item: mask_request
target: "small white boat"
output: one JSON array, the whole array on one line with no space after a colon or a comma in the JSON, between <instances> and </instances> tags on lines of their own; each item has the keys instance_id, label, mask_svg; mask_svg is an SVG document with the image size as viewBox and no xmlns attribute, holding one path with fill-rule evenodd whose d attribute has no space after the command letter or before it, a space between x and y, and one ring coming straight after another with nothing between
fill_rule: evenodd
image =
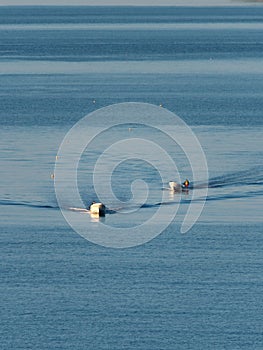
<instances>
[{"instance_id":1,"label":"small white boat","mask_svg":"<svg viewBox=\"0 0 263 350\"><path fill-rule=\"evenodd\" d=\"M169 186L171 191L176 192L187 192L188 190L189 182L187 179L182 186L180 183L179 183L172 181L169 182Z\"/></svg>"},{"instance_id":2,"label":"small white boat","mask_svg":"<svg viewBox=\"0 0 263 350\"><path fill-rule=\"evenodd\" d=\"M178 183L173 181L170 181L169 184L170 190L175 191L181 191L182 188L181 184Z\"/></svg>"},{"instance_id":3,"label":"small white boat","mask_svg":"<svg viewBox=\"0 0 263 350\"><path fill-rule=\"evenodd\" d=\"M92 203L90 207L90 214L96 215L99 216L105 216L106 212L106 208L104 204L100 203Z\"/></svg>"}]
</instances>

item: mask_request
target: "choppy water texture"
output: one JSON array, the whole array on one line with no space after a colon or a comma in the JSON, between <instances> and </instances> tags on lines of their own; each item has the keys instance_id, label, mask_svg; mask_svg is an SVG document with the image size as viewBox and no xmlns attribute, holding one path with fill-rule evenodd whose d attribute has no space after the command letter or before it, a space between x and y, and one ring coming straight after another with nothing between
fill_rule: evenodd
<instances>
[{"instance_id":1,"label":"choppy water texture","mask_svg":"<svg viewBox=\"0 0 263 350\"><path fill-rule=\"evenodd\" d=\"M263 168L262 163L263 63L262 59L263 7L216 8L6 8L0 8L0 118L1 172L0 195L1 229L1 344L4 349L189 349L262 349L262 278L263 274L262 241ZM118 199L126 201L131 198L131 182L139 177L149 184L149 197L136 213L130 216L116 210L115 202L109 202L105 223L115 227L129 227L151 216L160 205L180 206L175 220L158 238L140 247L124 250L108 249L94 245L76 234L64 220L57 205L52 178L57 150L67 131L86 114L109 104L132 101L145 102L163 106L180 116L195 132L208 159L209 181L191 182L191 166L184 153L157 133L153 138L170 152L177 165L182 179L189 178L191 183L189 194L177 195L166 189L170 180L177 180L163 161L159 160L158 167L166 170L164 179L148 164L134 159L119 165L113 174L112 187ZM112 130L88 148L80 160L78 182L80 193L85 205L97 199L92 182L93 167L103 147L119 137L137 137L152 138L151 130L132 125ZM180 226L191 199L191 192L200 190L205 185L209 189L204 210L197 224L185 235L180 235ZM65 205L75 207L69 200ZM95 232L98 223L93 221Z\"/></svg>"}]
</instances>

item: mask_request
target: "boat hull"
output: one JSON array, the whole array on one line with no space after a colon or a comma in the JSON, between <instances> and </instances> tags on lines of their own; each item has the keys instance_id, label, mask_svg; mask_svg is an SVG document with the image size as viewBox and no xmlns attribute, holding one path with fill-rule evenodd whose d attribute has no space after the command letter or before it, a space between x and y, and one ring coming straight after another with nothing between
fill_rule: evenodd
<instances>
[{"instance_id":1,"label":"boat hull","mask_svg":"<svg viewBox=\"0 0 263 350\"><path fill-rule=\"evenodd\" d=\"M176 182L172 181L170 181L169 184L170 190L174 192L188 192L188 188L184 187L180 184Z\"/></svg>"},{"instance_id":2,"label":"boat hull","mask_svg":"<svg viewBox=\"0 0 263 350\"><path fill-rule=\"evenodd\" d=\"M106 208L104 204L100 203L93 203L90 207L90 213L94 215L103 216L105 216L106 212Z\"/></svg>"}]
</instances>

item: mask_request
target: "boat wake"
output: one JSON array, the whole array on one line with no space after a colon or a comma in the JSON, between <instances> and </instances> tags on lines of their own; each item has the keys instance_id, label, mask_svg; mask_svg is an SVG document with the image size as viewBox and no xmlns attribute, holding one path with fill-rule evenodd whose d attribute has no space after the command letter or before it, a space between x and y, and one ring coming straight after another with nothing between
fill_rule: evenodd
<instances>
[{"instance_id":1,"label":"boat wake","mask_svg":"<svg viewBox=\"0 0 263 350\"><path fill-rule=\"evenodd\" d=\"M59 209L58 205L56 203L55 205L51 204L44 203L38 202L20 201L16 201L4 199L5 200L0 200L0 206L22 206L34 208L49 209Z\"/></svg>"},{"instance_id":2,"label":"boat wake","mask_svg":"<svg viewBox=\"0 0 263 350\"><path fill-rule=\"evenodd\" d=\"M209 179L208 188L221 188L228 187L251 186L255 185L256 186L263 186L263 167L254 167L249 169L242 171L225 174ZM203 183L194 183L192 188L198 189L208 185Z\"/></svg>"},{"instance_id":3,"label":"boat wake","mask_svg":"<svg viewBox=\"0 0 263 350\"><path fill-rule=\"evenodd\" d=\"M196 183L192 183L189 188L189 196L182 194L183 195L174 194L174 198L163 202L139 204L139 208L145 209L150 208L155 208L162 205L172 205L180 203L183 204L189 204L189 202L193 200L191 195L191 191L201 189L205 187L209 189L208 195L206 199L207 202L212 201L220 201L234 199L242 199L263 196L263 167L254 167L243 171L228 173L216 177L210 178L208 184L204 182ZM38 201L21 201L9 199L2 199L0 202L0 206L21 206L33 208L56 210L60 209L56 202L49 203ZM64 207L63 209L83 213L89 213L88 209L89 205L86 202L84 208L78 208L69 205ZM112 208L108 205L106 212L108 214L116 214L114 213L125 211L125 205L121 208ZM196 197L198 198L194 199L195 203L205 199Z\"/></svg>"}]
</instances>

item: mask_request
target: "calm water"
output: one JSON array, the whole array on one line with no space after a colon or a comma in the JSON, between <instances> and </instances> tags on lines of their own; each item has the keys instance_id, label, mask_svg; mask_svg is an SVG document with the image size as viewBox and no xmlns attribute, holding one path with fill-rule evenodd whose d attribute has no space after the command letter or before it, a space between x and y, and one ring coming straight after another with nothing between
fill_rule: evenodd
<instances>
[{"instance_id":1,"label":"calm water","mask_svg":"<svg viewBox=\"0 0 263 350\"><path fill-rule=\"evenodd\" d=\"M0 118L1 172L0 195L1 230L1 344L4 349L197 349L262 349L263 237L262 209L263 201L262 131L263 127L263 8L95 8L29 8L0 8L0 91L1 101ZM176 220L158 237L145 245L124 250L106 249L83 239L69 227L58 208L52 178L58 147L69 129L86 114L109 104L132 101L145 102L163 106L180 116L195 132L207 157L209 176L208 195L204 210L197 224L185 235L180 234L180 226L192 196L179 197L163 190L173 175L167 167L164 179L143 161L130 160L116 168L112 183L116 196L123 201L130 199L130 183L139 177L151 185L145 205L134 215L107 215L105 220L109 225L126 227L153 215L162 198L172 206L181 203ZM83 154L79 167L79 189L86 206L97 197L91 182L94 164L103 147L122 137L131 137L127 127L113 130ZM171 150L170 141L134 125L131 136L156 140L167 150ZM184 154L174 150L169 152L175 160L182 178L191 177L191 167ZM157 159L159 170L167 166L164 161ZM114 208L115 203L109 200L107 207ZM192 185L199 187L202 181Z\"/></svg>"}]
</instances>

